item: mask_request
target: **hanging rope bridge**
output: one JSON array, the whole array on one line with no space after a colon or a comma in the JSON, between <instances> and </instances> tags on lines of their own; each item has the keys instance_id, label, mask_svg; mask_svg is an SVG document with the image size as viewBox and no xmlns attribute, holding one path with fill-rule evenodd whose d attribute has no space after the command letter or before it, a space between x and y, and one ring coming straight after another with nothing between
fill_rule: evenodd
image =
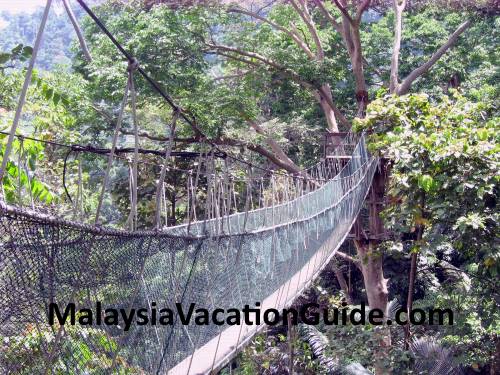
<instances>
[{"instance_id":1,"label":"hanging rope bridge","mask_svg":"<svg viewBox=\"0 0 500 375\"><path fill-rule=\"evenodd\" d=\"M344 241L356 219L371 185L378 161L367 152L364 135L349 134L342 145L343 150L349 150L349 158L326 158L312 168L294 175L272 172L266 178L253 176L256 166L246 163L249 175L244 180L245 191L238 192L226 158L217 159L218 150L214 146L196 155L198 162L187 178L186 223L168 228L163 220L166 207L164 179L169 171L168 161L173 155L172 140L166 145L155 194L156 211L153 231L137 230L139 142L135 109L134 72L142 70L131 56L127 56L129 64L127 85L110 149L72 148L78 152L94 152L108 157L97 211L93 222L83 220L81 177L74 205L76 221L71 221L35 210L0 202L0 368L4 373L165 374L201 374L218 370L256 334L264 328L264 324L197 324L193 319L186 325L177 313L166 324L152 323L161 313L161 309L189 311L192 303L211 311L217 309L241 311L247 305L253 308L258 301L261 310L287 308L316 278ZM118 136L129 94L134 128L133 159L130 163L130 213L126 222L127 231L99 225L103 199L110 181L110 171L117 153ZM50 309L55 303L62 309L74 302L77 311L75 319L81 321L83 308L125 310L144 308L151 324L132 324L126 330L122 322L115 325L99 324L106 314L93 316L88 325L49 324ZM49 0L41 25L2 162L0 181L5 171L33 67L50 4ZM193 121L167 96L162 95L173 106L173 119L168 136L174 139L176 120Z\"/></svg>"}]
</instances>

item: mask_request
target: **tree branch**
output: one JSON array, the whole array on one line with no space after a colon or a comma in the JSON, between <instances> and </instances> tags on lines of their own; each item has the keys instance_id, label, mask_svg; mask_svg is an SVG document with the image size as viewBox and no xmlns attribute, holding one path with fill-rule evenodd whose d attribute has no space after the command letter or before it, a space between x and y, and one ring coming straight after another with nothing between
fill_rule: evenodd
<instances>
[{"instance_id":1,"label":"tree branch","mask_svg":"<svg viewBox=\"0 0 500 375\"><path fill-rule=\"evenodd\" d=\"M290 78L294 81L306 88L313 91L316 87L310 82L303 80L297 73L286 67L266 57L256 53L242 50L237 48L223 45L208 44L208 46L216 50L218 54L246 63L252 64L255 66L260 66L250 60L242 58L232 56L228 54L220 53L220 50L233 53L247 57L255 59L276 70L284 74Z\"/></svg>"},{"instance_id":2,"label":"tree branch","mask_svg":"<svg viewBox=\"0 0 500 375\"><path fill-rule=\"evenodd\" d=\"M252 69L233 74L224 75L212 78L214 82L227 80L231 80L231 79L244 77L244 76L253 72L254 70L255 69Z\"/></svg>"},{"instance_id":3,"label":"tree branch","mask_svg":"<svg viewBox=\"0 0 500 375\"><path fill-rule=\"evenodd\" d=\"M274 68L282 70L287 68L264 56L257 53L248 51L242 50L238 48L222 45L207 43L207 46L213 49L236 53L240 55L258 60Z\"/></svg>"},{"instance_id":4,"label":"tree branch","mask_svg":"<svg viewBox=\"0 0 500 375\"><path fill-rule=\"evenodd\" d=\"M337 7L342 13L347 20L352 24L354 21L349 14L346 8L341 4L340 4L338 0L333 0L333 1Z\"/></svg>"},{"instance_id":5,"label":"tree branch","mask_svg":"<svg viewBox=\"0 0 500 375\"><path fill-rule=\"evenodd\" d=\"M238 147L244 147L251 151L258 153L266 158L274 164L279 167L291 173L296 174L304 174L300 169L298 171L296 165L291 165L277 157L274 153L268 150L261 145L249 143L242 141L230 138L218 138L210 141L217 145L222 145Z\"/></svg>"},{"instance_id":6,"label":"tree branch","mask_svg":"<svg viewBox=\"0 0 500 375\"><path fill-rule=\"evenodd\" d=\"M320 99L324 100L334 112L336 119L343 125L347 128L349 129L351 126L351 124L345 117L334 103L330 95L321 88L318 89L318 94L320 97Z\"/></svg>"},{"instance_id":7,"label":"tree branch","mask_svg":"<svg viewBox=\"0 0 500 375\"><path fill-rule=\"evenodd\" d=\"M264 136L266 142L276 156L291 166L296 169L295 173L300 173L301 171L299 167L290 159L282 149L280 145L256 122L243 114L246 119L247 123L260 135Z\"/></svg>"},{"instance_id":8,"label":"tree branch","mask_svg":"<svg viewBox=\"0 0 500 375\"><path fill-rule=\"evenodd\" d=\"M170 141L169 137L158 136L152 135L146 132L138 132L138 137L143 138L145 138L153 141L166 142ZM182 138L180 137L174 137L174 142L185 143L196 143L200 141L200 139L195 137ZM124 135L136 135L133 132L125 130L120 130L120 132Z\"/></svg>"},{"instance_id":9,"label":"tree branch","mask_svg":"<svg viewBox=\"0 0 500 375\"><path fill-rule=\"evenodd\" d=\"M361 270L361 266L360 261L351 256L340 251L336 251L335 254L335 256L342 259L352 263L360 270Z\"/></svg>"},{"instance_id":10,"label":"tree branch","mask_svg":"<svg viewBox=\"0 0 500 375\"><path fill-rule=\"evenodd\" d=\"M298 5L294 0L290 0L291 5L296 11L302 19L306 25L315 43L316 47L316 58L320 61L324 59L324 52L321 41L320 39L313 21L310 16L305 0L298 0Z\"/></svg>"},{"instance_id":11,"label":"tree branch","mask_svg":"<svg viewBox=\"0 0 500 375\"><path fill-rule=\"evenodd\" d=\"M228 138L221 137L209 140L212 144L239 147L244 147L263 156L277 166L284 169L293 174L304 174L297 165L296 165L287 157L288 161L281 159L272 152L259 145L247 143L239 140ZM174 138L175 141L191 144L194 143L199 143L204 137L203 133L193 124L191 127L195 133L195 137L185 138ZM139 137L143 137L154 141L167 142L171 139L168 137L151 135L147 133L143 132L138 134ZM102 115L109 123L113 124L114 120L112 115L105 110L92 104L92 108ZM133 135L133 133L122 129L121 133L125 135Z\"/></svg>"},{"instance_id":12,"label":"tree branch","mask_svg":"<svg viewBox=\"0 0 500 375\"><path fill-rule=\"evenodd\" d=\"M268 24L274 28L290 36L299 47L307 54L310 59L314 58L314 55L310 49L307 45L304 40L302 40L298 34L292 30L288 30L288 29L272 21L265 17L261 16L258 14L247 10L243 8L229 8L228 12L243 14L252 17Z\"/></svg>"},{"instance_id":13,"label":"tree branch","mask_svg":"<svg viewBox=\"0 0 500 375\"><path fill-rule=\"evenodd\" d=\"M228 54L220 53L220 50L233 53L258 60L270 67L277 70L305 88L313 92L313 94L318 95L317 99L323 99L334 112L337 119L346 127L350 128L350 122L344 117L331 98L322 86L318 87L312 83L304 80L296 73L282 65L257 53L246 51L233 47L223 45L207 44L210 47L216 50L218 54L244 62L250 63L256 66L255 62L249 61L246 59L232 56Z\"/></svg>"},{"instance_id":14,"label":"tree branch","mask_svg":"<svg viewBox=\"0 0 500 375\"><path fill-rule=\"evenodd\" d=\"M355 21L358 25L360 22L363 14L369 6L371 2L371 0L364 0L358 7L356 16Z\"/></svg>"},{"instance_id":15,"label":"tree branch","mask_svg":"<svg viewBox=\"0 0 500 375\"><path fill-rule=\"evenodd\" d=\"M335 18L328 10L324 5L322 1L323 0L314 0L314 2L318 7L322 13L332 25L335 30L341 34L342 34L342 32L341 25L337 22Z\"/></svg>"},{"instance_id":16,"label":"tree branch","mask_svg":"<svg viewBox=\"0 0 500 375\"><path fill-rule=\"evenodd\" d=\"M467 20L459 26L453 34L449 38L446 43L441 46L431 57L427 62L422 65L411 72L403 81L398 87L396 91L397 95L403 95L407 93L415 80L426 73L447 51L450 48L455 44L461 34L471 25L471 21Z\"/></svg>"},{"instance_id":17,"label":"tree branch","mask_svg":"<svg viewBox=\"0 0 500 375\"><path fill-rule=\"evenodd\" d=\"M207 52L205 53L212 54L216 54L242 63L256 67L261 67L262 65L253 61L236 56L226 53L220 52L222 51L219 51L215 52Z\"/></svg>"}]
</instances>

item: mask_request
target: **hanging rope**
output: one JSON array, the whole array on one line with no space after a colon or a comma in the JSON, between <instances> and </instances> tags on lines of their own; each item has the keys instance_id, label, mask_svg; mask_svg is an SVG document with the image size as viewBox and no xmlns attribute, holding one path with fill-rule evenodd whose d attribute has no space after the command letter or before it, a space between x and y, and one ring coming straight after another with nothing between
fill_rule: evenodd
<instances>
[{"instance_id":1,"label":"hanging rope","mask_svg":"<svg viewBox=\"0 0 500 375\"><path fill-rule=\"evenodd\" d=\"M77 181L77 196L73 208L74 212L73 214L75 219L81 219L83 212L83 189L82 166L82 159L80 154L77 159L76 158L78 164Z\"/></svg>"},{"instance_id":2,"label":"hanging rope","mask_svg":"<svg viewBox=\"0 0 500 375\"><path fill-rule=\"evenodd\" d=\"M52 2L52 0L47 0L47 2L43 13L42 18L37 34L29 64L25 76L25 78L21 92L16 109L12 126L11 127L7 143L3 155L2 163L0 169L0 186L2 183L3 177L7 166L15 134L20 121L28 90L31 80L33 70L36 59L41 43L48 16Z\"/></svg>"},{"instance_id":3,"label":"hanging rope","mask_svg":"<svg viewBox=\"0 0 500 375\"><path fill-rule=\"evenodd\" d=\"M134 149L132 166L131 171L131 189L131 208L128 220L130 230L135 230L137 227L137 201L138 197L137 193L138 187L138 156L139 144L138 129L136 107L136 94L133 74L137 67L137 62L128 65L128 79L130 83L131 109L133 122L134 144Z\"/></svg>"},{"instance_id":4,"label":"hanging rope","mask_svg":"<svg viewBox=\"0 0 500 375\"><path fill-rule=\"evenodd\" d=\"M93 61L86 43L82 32L80 28L77 20L68 1L69 0L62 0L63 5L70 20L72 24L80 44L81 49L84 56L87 61L88 62Z\"/></svg>"},{"instance_id":5,"label":"hanging rope","mask_svg":"<svg viewBox=\"0 0 500 375\"><path fill-rule=\"evenodd\" d=\"M115 151L119 134L128 97L128 93L131 85L130 79L130 75L129 75L123 97L118 117L113 136L111 150L109 154L103 182L96 212L94 223L97 225L99 224L99 219L103 201L104 195L108 185L110 172L113 161Z\"/></svg>"},{"instance_id":6,"label":"hanging rope","mask_svg":"<svg viewBox=\"0 0 500 375\"><path fill-rule=\"evenodd\" d=\"M158 230L161 226L161 190L164 183L165 178L169 160L173 147L175 132L176 123L179 116L179 111L173 111L172 122L169 131L169 140L167 144L164 156L164 160L157 185L156 190L156 201L155 222L155 226Z\"/></svg>"}]
</instances>

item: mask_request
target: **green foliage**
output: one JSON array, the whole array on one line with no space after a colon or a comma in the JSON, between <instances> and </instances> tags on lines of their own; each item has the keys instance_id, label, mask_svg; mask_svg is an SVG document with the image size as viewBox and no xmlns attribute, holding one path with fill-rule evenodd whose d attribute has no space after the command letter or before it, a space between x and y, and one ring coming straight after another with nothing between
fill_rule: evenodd
<instances>
[{"instance_id":1,"label":"green foliage","mask_svg":"<svg viewBox=\"0 0 500 375\"><path fill-rule=\"evenodd\" d=\"M294 372L300 373L306 375L321 374L325 373L324 369L313 359L314 355L309 344L299 338L290 340L286 335L279 333L279 334L267 336L263 334L257 336L253 339L251 344L244 349L240 356L235 373L241 375L266 374L276 374L289 373L289 345L293 345L294 351ZM221 374L227 374L229 369L224 369Z\"/></svg>"},{"instance_id":2,"label":"green foliage","mask_svg":"<svg viewBox=\"0 0 500 375\"><path fill-rule=\"evenodd\" d=\"M43 327L28 325L25 331L16 336L0 337L0 348L5 349L0 351L0 359L7 368L17 369L16 373L23 374L44 373L47 368L51 369L53 373L60 374L101 374L103 370L109 370L113 367L113 373L122 375L141 374L142 370L130 365L119 354L114 362L113 359L114 353L117 349L117 342L104 331L94 328L83 328L78 325L64 325L64 339L58 343L56 338L58 326L55 331L48 326ZM54 345L61 345L61 354L51 365L47 361L46 351L50 352L51 347L45 347L46 343ZM89 346L90 341L93 345Z\"/></svg>"},{"instance_id":3,"label":"green foliage","mask_svg":"<svg viewBox=\"0 0 500 375\"><path fill-rule=\"evenodd\" d=\"M44 39L40 50L37 57L37 67L42 70L50 71L55 69L59 66L69 66L75 53L73 47L78 43L74 42L75 34L73 27L65 11L61 12L56 10L62 10L62 6L58 9L57 4L53 2L44 34ZM43 7L41 6L32 13L21 12L13 14L6 12L0 12L0 21L3 25L2 31L2 38L0 38L0 50L6 51L16 47L21 43L25 45L33 45L43 12ZM84 12L82 8L78 6L73 6L73 10L77 19L80 19ZM90 0L85 3L92 5L96 1ZM24 61L20 58L15 65L20 66L19 62ZM0 56L0 65L2 65L1 60Z\"/></svg>"},{"instance_id":4,"label":"green foliage","mask_svg":"<svg viewBox=\"0 0 500 375\"><path fill-rule=\"evenodd\" d=\"M440 266L440 274L419 275L417 282L425 286L425 294L414 303L419 307L453 308L457 324L452 327L425 327L416 334L441 334L443 345L452 349L457 362L477 368L487 362L494 349L493 339L498 333L497 293L500 256L498 252L499 147L498 110L494 102L498 93L498 17L474 16L473 25L427 74L416 81L412 90L425 93L398 98L386 96L394 14L383 9L366 13L361 28L366 77L370 98L375 98L359 128L372 128L371 148L392 160L392 176L389 193L391 203L385 213L386 224L395 234L414 235L418 227L425 227L423 240L409 244L399 240L385 245L399 276L406 254L417 251L429 266ZM249 144L264 144L265 139L249 129L246 119L266 119L262 126L297 164L311 165L317 156L326 121L312 93L290 77L290 72L313 86L329 83L336 102L348 118L355 114L354 82L342 39L316 8L312 12L325 52L324 62L311 61L290 37L267 24L217 8L195 7L174 10L166 6L156 6L146 11L135 2L107 1L94 10L120 42L140 61L142 67L189 113L196 115L200 129L211 138L236 139ZM70 51L73 31L65 15L51 14L38 64L41 70L34 74L19 132L47 140L107 147L125 85L127 63L89 18L81 18L93 59L90 64ZM22 144L16 140L3 185L9 203L46 203L66 215L71 208L61 189L63 150L25 140ZM429 6L408 9L404 16L404 29L400 63L401 79L424 62L470 14ZM8 52L0 53L0 129L9 130L24 74L22 67L31 54L30 47L41 11L31 17L20 15L10 18L0 48ZM321 337L323 353L343 366L357 362L372 370L379 342L374 327L323 327L308 336ZM282 331L268 337L258 336L242 355L241 374L282 373L288 370L288 343ZM81 155L79 160L68 158L67 179L69 193L76 197L78 166L84 165L84 218L95 211L105 160L94 155ZM149 85L136 75L140 130L163 137L172 114ZM104 197L103 220L110 225L122 225L129 208L128 164L117 160L111 171L111 193ZM98 363L109 364L110 341L98 346L99 350L85 346L80 336L89 333L99 342L105 340L101 331L70 329L65 354L79 357L78 372L97 373ZM48 328L41 333L30 328L12 339L28 351L2 353L2 360L27 363L35 373L41 363L40 335L50 334ZM285 70L249 64L208 54L206 42L214 42L261 54L283 66ZM139 171L139 217L144 226L151 226L157 169L142 165ZM171 207L168 219L172 225L185 215L186 174L170 172L166 182L166 195ZM305 374L326 372L323 360L307 340L296 339L294 367ZM311 42L313 36L289 3L278 3L265 12L271 21L288 28L292 22L306 41ZM402 350L401 332L391 327L393 343L384 364L398 374L409 370L409 353ZM465 94L441 98L457 75ZM179 123L177 136L192 137L192 129ZM163 145L141 138L142 147L163 149ZM123 291L111 288L102 292L108 297L123 295ZM68 64L72 58L73 72L56 68L57 63ZM120 134L119 146L131 146L131 138ZM390 289L399 294L407 287L398 283ZM123 129L131 129L130 114L125 115ZM136 371L121 360L123 373ZM191 162L177 162L177 167L188 169ZM64 362L56 363L56 371L65 372ZM231 165L237 175L248 171ZM181 145L185 150L198 150L198 146ZM7 137L1 136L0 157ZM238 193L244 191L245 186L237 186Z\"/></svg>"},{"instance_id":5,"label":"green foliage","mask_svg":"<svg viewBox=\"0 0 500 375\"><path fill-rule=\"evenodd\" d=\"M23 46L22 44L18 44L17 46L13 48L10 52L4 52L0 53L0 69L4 69L6 68L5 64L9 61L13 63L17 61L21 62L25 61L31 57L33 51L32 47L28 46Z\"/></svg>"},{"instance_id":6,"label":"green foliage","mask_svg":"<svg viewBox=\"0 0 500 375\"><path fill-rule=\"evenodd\" d=\"M43 161L43 148L40 143L27 140L20 141L15 139L13 145L11 160L7 163L6 170L3 181L3 188L7 202L11 203L15 202L19 204L30 202L38 201L50 204L54 200L54 196L49 186L34 175L37 164ZM8 137L4 134L0 134L0 156L3 157L6 142ZM28 197L25 196L24 191L28 191ZM11 161L17 158L17 160Z\"/></svg>"},{"instance_id":7,"label":"green foliage","mask_svg":"<svg viewBox=\"0 0 500 375\"><path fill-rule=\"evenodd\" d=\"M456 92L450 97L443 97L435 103L427 95L417 94L401 97L387 96L376 100L370 104L366 119L358 121L357 127L376 131L370 138L372 149L391 160L391 179L388 192L390 204L384 213L387 226L398 234L413 233L420 226L425 228L423 238L413 246L429 263L438 262L445 259L452 260L462 272L472 276L472 288L467 302L460 296L462 292L453 284L443 283L438 289L427 291L426 300L431 302L427 307L440 306L454 309L458 322L452 329L442 328L448 336L443 336L443 341L452 344L465 365L485 364L494 349L493 340L498 331L498 315L493 307L496 303L500 254L497 247L499 214L498 205L500 197L498 172L500 165L499 127L500 123L496 106L487 100L474 102ZM474 345L483 349L470 351ZM458 305L451 302L457 299L461 301Z\"/></svg>"}]
</instances>

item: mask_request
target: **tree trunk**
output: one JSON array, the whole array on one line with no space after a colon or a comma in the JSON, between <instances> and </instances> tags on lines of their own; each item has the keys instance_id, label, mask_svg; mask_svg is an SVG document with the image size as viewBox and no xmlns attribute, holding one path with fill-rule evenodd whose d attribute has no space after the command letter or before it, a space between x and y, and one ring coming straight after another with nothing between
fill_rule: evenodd
<instances>
[{"instance_id":1,"label":"tree trunk","mask_svg":"<svg viewBox=\"0 0 500 375\"><path fill-rule=\"evenodd\" d=\"M174 226L177 224L176 217L176 193L174 189L170 200L171 202L170 222L169 224L170 226Z\"/></svg>"},{"instance_id":2,"label":"tree trunk","mask_svg":"<svg viewBox=\"0 0 500 375\"><path fill-rule=\"evenodd\" d=\"M351 58L353 73L355 79L356 95L356 99L358 107L357 117L361 118L365 117L366 110L368 103L368 95L364 73L362 50L359 28L360 27L358 23L356 23L351 27L351 35L354 48L352 53Z\"/></svg>"},{"instance_id":3,"label":"tree trunk","mask_svg":"<svg viewBox=\"0 0 500 375\"><path fill-rule=\"evenodd\" d=\"M354 304L353 303L350 289L343 273L341 269L337 265L335 260L334 259L331 263L331 267L335 275L341 289L344 293L346 300L346 302L350 305Z\"/></svg>"},{"instance_id":4,"label":"tree trunk","mask_svg":"<svg viewBox=\"0 0 500 375\"><path fill-rule=\"evenodd\" d=\"M380 214L382 207L386 181L388 176L387 168L382 159L381 164L373 179L371 189L369 195L369 239L365 239L359 238L354 241L363 276L365 288L370 309L380 309L384 314L384 320L387 319L388 289L387 290L388 279L384 278L383 267L383 254L377 249L385 232ZM391 345L391 335L388 327L385 326L375 332L380 345L376 350L374 360L376 375L387 375L391 373L384 365L385 360L388 356L388 349Z\"/></svg>"},{"instance_id":5,"label":"tree trunk","mask_svg":"<svg viewBox=\"0 0 500 375\"><path fill-rule=\"evenodd\" d=\"M287 330L288 328L287 335L288 348L289 354L288 352L289 358L289 375L293 375L294 371L294 339L295 341L294 332L294 327L292 324L292 320L290 314L288 314L287 317Z\"/></svg>"},{"instance_id":6,"label":"tree trunk","mask_svg":"<svg viewBox=\"0 0 500 375\"><path fill-rule=\"evenodd\" d=\"M499 374L500 372L500 338L496 337L496 348L495 352L496 352L492 360L490 374L492 375Z\"/></svg>"},{"instance_id":7,"label":"tree trunk","mask_svg":"<svg viewBox=\"0 0 500 375\"><path fill-rule=\"evenodd\" d=\"M407 304L407 311L408 317L412 309L414 294L415 282L417 270L418 252L414 251L411 255L411 262L409 278L409 282ZM411 331L410 322L408 318L407 324L405 328L405 345L404 347L407 351L409 348L409 343L411 335ZM419 203L420 207L420 214L422 220L425 215L425 194L422 190ZM417 245L422 239L424 230L424 224L418 224L416 229L417 231L416 241Z\"/></svg>"},{"instance_id":8,"label":"tree trunk","mask_svg":"<svg viewBox=\"0 0 500 375\"><path fill-rule=\"evenodd\" d=\"M325 116L328 126L329 131L335 133L339 131L338 126L337 120L333 109L330 105L326 100L322 98L321 93L314 96L317 98ZM329 84L325 84L321 86L322 91L327 95L330 101L333 101L333 97L331 92L331 88Z\"/></svg>"},{"instance_id":9,"label":"tree trunk","mask_svg":"<svg viewBox=\"0 0 500 375\"><path fill-rule=\"evenodd\" d=\"M384 279L383 268L383 255L375 250L377 246L373 241L368 241L364 242L357 240L355 242L358 255L361 260L361 267L369 306L372 309L376 308L382 310L385 314L388 301L388 292L387 287L388 279Z\"/></svg>"},{"instance_id":10,"label":"tree trunk","mask_svg":"<svg viewBox=\"0 0 500 375\"><path fill-rule=\"evenodd\" d=\"M408 293L407 304L407 313L409 317L409 315L412 309L414 292L416 274L418 255L417 251L411 254L411 262L410 269ZM404 349L407 350L409 349L409 345L411 333L409 318L405 327L405 336Z\"/></svg>"},{"instance_id":11,"label":"tree trunk","mask_svg":"<svg viewBox=\"0 0 500 375\"><path fill-rule=\"evenodd\" d=\"M373 241L355 241L357 251L361 261L361 265L365 288L370 309L379 309L384 312L384 322L387 317L388 291L387 287L388 279L384 278L383 269L383 257L381 253L376 250L378 244ZM380 346L375 349L374 367L376 375L387 375L391 373L389 369L385 367L385 363L388 356L388 350L391 346L391 336L388 326L383 326L380 330L374 331Z\"/></svg>"}]
</instances>

